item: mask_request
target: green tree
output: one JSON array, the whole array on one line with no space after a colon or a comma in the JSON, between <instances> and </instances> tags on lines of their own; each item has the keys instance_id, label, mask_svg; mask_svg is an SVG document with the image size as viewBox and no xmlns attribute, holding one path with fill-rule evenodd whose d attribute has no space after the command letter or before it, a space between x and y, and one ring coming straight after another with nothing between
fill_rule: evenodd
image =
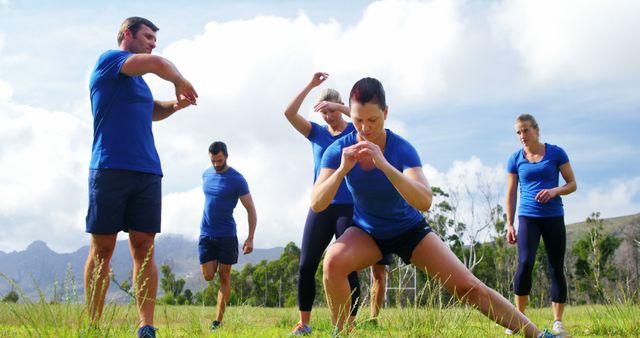
<instances>
[{"instance_id":1,"label":"green tree","mask_svg":"<svg viewBox=\"0 0 640 338\"><path fill-rule=\"evenodd\" d=\"M589 229L587 234L573 244L572 248L572 252L576 257L574 268L578 286L580 290L585 292L589 299L582 299L582 301L588 301L601 302L603 299L603 291L607 283L615 281L616 273L615 266L608 263L615 251L619 246L622 240L610 234L605 233L602 219L599 212L594 212L585 220Z\"/></svg>"},{"instance_id":2,"label":"green tree","mask_svg":"<svg viewBox=\"0 0 640 338\"><path fill-rule=\"evenodd\" d=\"M164 298L163 296L162 301L166 303L171 305L179 303L179 302L186 303L186 298L181 298L183 289L185 284L185 280L181 278L176 280L176 276L168 265L162 265L161 268L162 277L160 283L161 288L165 293Z\"/></svg>"}]
</instances>

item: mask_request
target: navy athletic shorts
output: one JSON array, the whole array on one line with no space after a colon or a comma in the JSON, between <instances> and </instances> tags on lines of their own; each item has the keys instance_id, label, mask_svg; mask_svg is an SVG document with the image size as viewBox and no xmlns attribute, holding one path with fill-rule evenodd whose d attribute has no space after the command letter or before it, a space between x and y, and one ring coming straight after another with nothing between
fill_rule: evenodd
<instances>
[{"instance_id":1,"label":"navy athletic shorts","mask_svg":"<svg viewBox=\"0 0 640 338\"><path fill-rule=\"evenodd\" d=\"M201 264L216 260L220 263L228 265L232 265L237 263L239 254L239 246L237 236L219 237L201 236L199 242L199 259Z\"/></svg>"},{"instance_id":2,"label":"navy athletic shorts","mask_svg":"<svg viewBox=\"0 0 640 338\"><path fill-rule=\"evenodd\" d=\"M132 230L149 233L159 233L161 229L161 209L162 195L161 184L162 176L155 174L119 169L91 169L89 175L89 205L86 220L86 232L94 234L116 234L120 231Z\"/></svg>"}]
</instances>

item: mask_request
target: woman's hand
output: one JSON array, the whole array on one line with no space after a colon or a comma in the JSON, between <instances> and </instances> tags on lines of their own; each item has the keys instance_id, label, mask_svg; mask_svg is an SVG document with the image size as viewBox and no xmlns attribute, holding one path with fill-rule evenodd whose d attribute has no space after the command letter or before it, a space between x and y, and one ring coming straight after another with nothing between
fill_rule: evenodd
<instances>
[{"instance_id":1,"label":"woman's hand","mask_svg":"<svg viewBox=\"0 0 640 338\"><path fill-rule=\"evenodd\" d=\"M360 141L355 146L358 150L358 160L363 168L363 169L367 170L371 163L378 169L382 170L389 165L382 151L378 145L372 142L368 141Z\"/></svg>"},{"instance_id":2,"label":"woman's hand","mask_svg":"<svg viewBox=\"0 0 640 338\"><path fill-rule=\"evenodd\" d=\"M555 189L543 189L536 194L535 200L540 203L546 203L558 195Z\"/></svg>"},{"instance_id":3,"label":"woman's hand","mask_svg":"<svg viewBox=\"0 0 640 338\"><path fill-rule=\"evenodd\" d=\"M329 74L328 73L320 72L316 72L313 76L312 81L311 79L310 84L312 87L316 87L323 83L329 76Z\"/></svg>"},{"instance_id":4,"label":"woman's hand","mask_svg":"<svg viewBox=\"0 0 640 338\"><path fill-rule=\"evenodd\" d=\"M508 226L507 229L507 241L508 243L513 245L513 244L517 243L517 237L515 229L513 226Z\"/></svg>"}]
</instances>

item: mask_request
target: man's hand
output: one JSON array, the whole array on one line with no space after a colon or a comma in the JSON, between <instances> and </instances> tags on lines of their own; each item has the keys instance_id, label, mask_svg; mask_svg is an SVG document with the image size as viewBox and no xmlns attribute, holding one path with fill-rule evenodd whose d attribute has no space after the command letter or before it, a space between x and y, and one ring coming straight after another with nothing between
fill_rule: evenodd
<instances>
[{"instance_id":1,"label":"man's hand","mask_svg":"<svg viewBox=\"0 0 640 338\"><path fill-rule=\"evenodd\" d=\"M181 105L181 102L187 101L191 105L196 105L197 103L198 94L197 93L190 82L184 78L175 84L175 90L176 100L178 101L178 105ZM183 108L187 106L183 106Z\"/></svg>"},{"instance_id":2,"label":"man's hand","mask_svg":"<svg viewBox=\"0 0 640 338\"><path fill-rule=\"evenodd\" d=\"M247 238L244 243L243 248L243 254L250 254L253 250L253 239Z\"/></svg>"}]
</instances>

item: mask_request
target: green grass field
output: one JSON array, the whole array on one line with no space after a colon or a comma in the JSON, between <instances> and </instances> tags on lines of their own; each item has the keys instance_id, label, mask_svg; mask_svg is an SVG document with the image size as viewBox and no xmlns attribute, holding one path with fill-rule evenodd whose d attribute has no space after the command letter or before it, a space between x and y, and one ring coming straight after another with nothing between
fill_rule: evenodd
<instances>
[{"instance_id":1,"label":"green grass field","mask_svg":"<svg viewBox=\"0 0 640 338\"><path fill-rule=\"evenodd\" d=\"M79 305L21 304L0 303L0 337L135 337L137 313L133 305L107 305L101 326L88 332L84 307ZM297 320L297 310L293 308L267 308L243 306L228 308L223 327L214 333L210 333L208 328L215 313L215 307L189 306L171 306L159 305L156 309L156 325L159 329L157 337L285 337ZM382 310L378 326L368 322L368 309L363 309L357 318L356 328L350 336L357 337L506 337L504 330L473 309L457 306L452 308L442 309L429 308L387 309ZM607 305L566 307L565 324L574 337L640 337L640 307L632 305ZM332 332L328 309L318 308L313 311L313 323L314 333L309 337L328 337ZM529 310L527 314L540 327L550 327L552 323L551 308Z\"/></svg>"}]
</instances>

